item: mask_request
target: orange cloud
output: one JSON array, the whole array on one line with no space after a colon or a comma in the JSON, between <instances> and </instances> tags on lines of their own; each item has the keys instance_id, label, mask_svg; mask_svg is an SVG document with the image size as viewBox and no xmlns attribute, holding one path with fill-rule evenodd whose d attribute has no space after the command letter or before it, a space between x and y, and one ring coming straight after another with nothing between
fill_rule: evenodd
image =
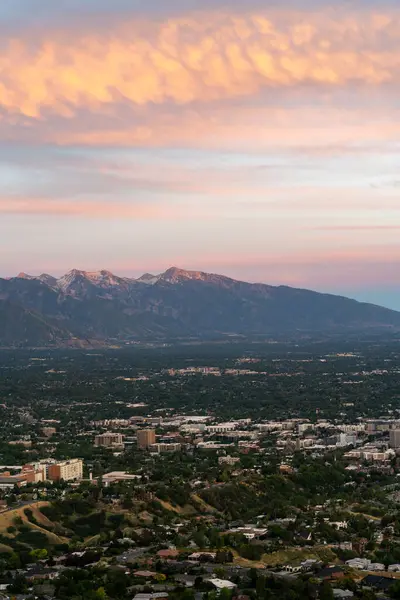
<instances>
[{"instance_id":1,"label":"orange cloud","mask_svg":"<svg viewBox=\"0 0 400 600\"><path fill-rule=\"evenodd\" d=\"M397 12L345 12L324 10L305 14L275 10L235 15L219 12L202 13L158 22L133 20L113 27L111 31L87 32L50 31L37 38L32 31L27 38L15 38L3 44L0 60L0 105L9 112L39 119L46 110L66 118L72 118L78 108L103 111L105 118L115 105L126 102L139 106L172 102L180 105L253 95L266 88L287 87L302 85L343 86L356 83L374 85L400 83L400 18ZM145 127L141 133L146 140L147 132Z\"/></svg>"}]
</instances>

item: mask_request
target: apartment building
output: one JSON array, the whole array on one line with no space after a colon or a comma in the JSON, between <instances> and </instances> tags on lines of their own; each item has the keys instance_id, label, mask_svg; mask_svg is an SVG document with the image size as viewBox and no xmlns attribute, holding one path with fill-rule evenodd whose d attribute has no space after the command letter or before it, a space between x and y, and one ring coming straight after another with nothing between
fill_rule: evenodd
<instances>
[{"instance_id":1,"label":"apartment building","mask_svg":"<svg viewBox=\"0 0 400 600\"><path fill-rule=\"evenodd\" d=\"M48 479L54 481L58 481L62 479L66 481L82 479L83 471L83 461L80 459L72 459L70 460L62 461L48 466Z\"/></svg>"},{"instance_id":2,"label":"apartment building","mask_svg":"<svg viewBox=\"0 0 400 600\"><path fill-rule=\"evenodd\" d=\"M96 435L94 441L94 445L97 447L104 447L123 446L123 436L119 433L107 432L102 434Z\"/></svg>"},{"instance_id":3,"label":"apartment building","mask_svg":"<svg viewBox=\"0 0 400 600\"><path fill-rule=\"evenodd\" d=\"M390 441L390 447L396 449L400 448L400 429L393 429L389 431Z\"/></svg>"},{"instance_id":4,"label":"apartment building","mask_svg":"<svg viewBox=\"0 0 400 600\"><path fill-rule=\"evenodd\" d=\"M156 441L155 430L153 429L138 429L137 432L137 445L139 449L148 449L153 443L154 445Z\"/></svg>"}]
</instances>

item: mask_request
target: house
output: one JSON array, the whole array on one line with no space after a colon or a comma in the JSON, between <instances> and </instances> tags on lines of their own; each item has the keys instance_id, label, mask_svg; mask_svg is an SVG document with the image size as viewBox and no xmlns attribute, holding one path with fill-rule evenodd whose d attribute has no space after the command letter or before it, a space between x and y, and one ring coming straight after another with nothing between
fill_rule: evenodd
<instances>
[{"instance_id":1,"label":"house","mask_svg":"<svg viewBox=\"0 0 400 600\"><path fill-rule=\"evenodd\" d=\"M318 572L316 576L317 578L325 581L341 579L345 577L345 573L343 568L339 566L330 566L332 567L328 567L324 568Z\"/></svg>"},{"instance_id":2,"label":"house","mask_svg":"<svg viewBox=\"0 0 400 600\"><path fill-rule=\"evenodd\" d=\"M44 567L41 565L35 565L27 570L25 573L25 576L28 581L31 582L39 580L52 580L58 577L59 573L58 571L52 568L48 567Z\"/></svg>"},{"instance_id":3,"label":"house","mask_svg":"<svg viewBox=\"0 0 400 600\"><path fill-rule=\"evenodd\" d=\"M371 563L369 567L369 570L372 571L376 571L378 572L385 571L385 565L381 563Z\"/></svg>"},{"instance_id":4,"label":"house","mask_svg":"<svg viewBox=\"0 0 400 600\"><path fill-rule=\"evenodd\" d=\"M345 590L338 588L337 589L333 589L333 594L335 599L342 600L347 600L354 597L354 593L353 592L349 590Z\"/></svg>"},{"instance_id":5,"label":"house","mask_svg":"<svg viewBox=\"0 0 400 600\"><path fill-rule=\"evenodd\" d=\"M381 576L375 575L369 575L364 578L360 582L362 586L370 587L376 590L383 591L388 591L389 589L396 581L395 579L388 577Z\"/></svg>"},{"instance_id":6,"label":"house","mask_svg":"<svg viewBox=\"0 0 400 600\"><path fill-rule=\"evenodd\" d=\"M133 573L134 576L139 577L146 578L148 579L153 578L157 576L157 573L155 572L150 571L146 570L138 570Z\"/></svg>"},{"instance_id":7,"label":"house","mask_svg":"<svg viewBox=\"0 0 400 600\"><path fill-rule=\"evenodd\" d=\"M303 571L308 571L313 568L315 568L319 563L321 567L322 566L322 562L317 559L308 559L301 562L301 567Z\"/></svg>"},{"instance_id":8,"label":"house","mask_svg":"<svg viewBox=\"0 0 400 600\"><path fill-rule=\"evenodd\" d=\"M159 600L163 599L168 598L168 593L164 592L160 592L162 593L138 593L134 596L133 600Z\"/></svg>"},{"instance_id":9,"label":"house","mask_svg":"<svg viewBox=\"0 0 400 600\"><path fill-rule=\"evenodd\" d=\"M214 561L216 557L216 553L214 552L195 552L188 556L188 560L193 561L201 561L214 562Z\"/></svg>"},{"instance_id":10,"label":"house","mask_svg":"<svg viewBox=\"0 0 400 600\"><path fill-rule=\"evenodd\" d=\"M356 558L346 561L346 565L352 568L359 570L369 570L370 568L371 562L369 559L359 558Z\"/></svg>"},{"instance_id":11,"label":"house","mask_svg":"<svg viewBox=\"0 0 400 600\"><path fill-rule=\"evenodd\" d=\"M400 564L393 564L388 566L388 571L391 572L399 572L400 570Z\"/></svg>"},{"instance_id":12,"label":"house","mask_svg":"<svg viewBox=\"0 0 400 600\"><path fill-rule=\"evenodd\" d=\"M302 540L307 541L311 541L312 539L312 534L311 530L301 530L303 531L299 531L298 535Z\"/></svg>"},{"instance_id":13,"label":"house","mask_svg":"<svg viewBox=\"0 0 400 600\"><path fill-rule=\"evenodd\" d=\"M210 583L219 591L223 589L234 589L238 586L232 582L228 580L225 580L217 578L213 578L205 580Z\"/></svg>"},{"instance_id":14,"label":"house","mask_svg":"<svg viewBox=\"0 0 400 600\"><path fill-rule=\"evenodd\" d=\"M192 575L190 575L182 574L175 577L175 581L184 586L187 588L193 588L195 584L196 577Z\"/></svg>"},{"instance_id":15,"label":"house","mask_svg":"<svg viewBox=\"0 0 400 600\"><path fill-rule=\"evenodd\" d=\"M282 570L288 573L297 573L301 571L302 570L302 566L300 565L290 565L288 564L283 566Z\"/></svg>"}]
</instances>

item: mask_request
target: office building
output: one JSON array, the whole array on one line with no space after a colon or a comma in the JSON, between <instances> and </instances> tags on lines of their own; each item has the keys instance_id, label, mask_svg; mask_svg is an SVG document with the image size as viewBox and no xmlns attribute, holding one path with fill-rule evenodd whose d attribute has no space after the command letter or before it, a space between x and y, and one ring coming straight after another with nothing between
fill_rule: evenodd
<instances>
[{"instance_id":1,"label":"office building","mask_svg":"<svg viewBox=\"0 0 400 600\"><path fill-rule=\"evenodd\" d=\"M155 444L156 440L155 431L154 429L142 429L137 431L137 445L139 449L147 449L153 444Z\"/></svg>"},{"instance_id":2,"label":"office building","mask_svg":"<svg viewBox=\"0 0 400 600\"><path fill-rule=\"evenodd\" d=\"M83 471L83 461L80 459L70 459L72 460L63 461L52 464L48 466L48 479L54 481L58 481L62 479L66 481L82 479Z\"/></svg>"},{"instance_id":3,"label":"office building","mask_svg":"<svg viewBox=\"0 0 400 600\"><path fill-rule=\"evenodd\" d=\"M179 443L157 443L150 445L149 449L153 452L159 453L170 452L177 452L181 450L181 444Z\"/></svg>"},{"instance_id":4,"label":"office building","mask_svg":"<svg viewBox=\"0 0 400 600\"><path fill-rule=\"evenodd\" d=\"M357 441L357 434L355 433L340 433L338 437L337 446L343 447L345 446L352 445L356 445Z\"/></svg>"},{"instance_id":5,"label":"office building","mask_svg":"<svg viewBox=\"0 0 400 600\"><path fill-rule=\"evenodd\" d=\"M97 447L104 447L123 446L123 437L120 433L107 432L102 434L96 435L94 441L94 445Z\"/></svg>"},{"instance_id":6,"label":"office building","mask_svg":"<svg viewBox=\"0 0 400 600\"><path fill-rule=\"evenodd\" d=\"M390 447L395 449L400 448L400 429L393 429L389 431Z\"/></svg>"}]
</instances>

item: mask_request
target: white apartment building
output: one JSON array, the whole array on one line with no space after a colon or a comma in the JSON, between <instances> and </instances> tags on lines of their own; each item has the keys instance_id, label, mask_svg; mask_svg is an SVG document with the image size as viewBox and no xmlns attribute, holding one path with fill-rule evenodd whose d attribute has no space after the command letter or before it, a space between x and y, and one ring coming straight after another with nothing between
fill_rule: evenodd
<instances>
[{"instance_id":1,"label":"white apartment building","mask_svg":"<svg viewBox=\"0 0 400 600\"><path fill-rule=\"evenodd\" d=\"M223 433L235 430L238 426L238 422L225 422L227 423L222 423L215 425L210 425L205 428L207 433Z\"/></svg>"}]
</instances>

